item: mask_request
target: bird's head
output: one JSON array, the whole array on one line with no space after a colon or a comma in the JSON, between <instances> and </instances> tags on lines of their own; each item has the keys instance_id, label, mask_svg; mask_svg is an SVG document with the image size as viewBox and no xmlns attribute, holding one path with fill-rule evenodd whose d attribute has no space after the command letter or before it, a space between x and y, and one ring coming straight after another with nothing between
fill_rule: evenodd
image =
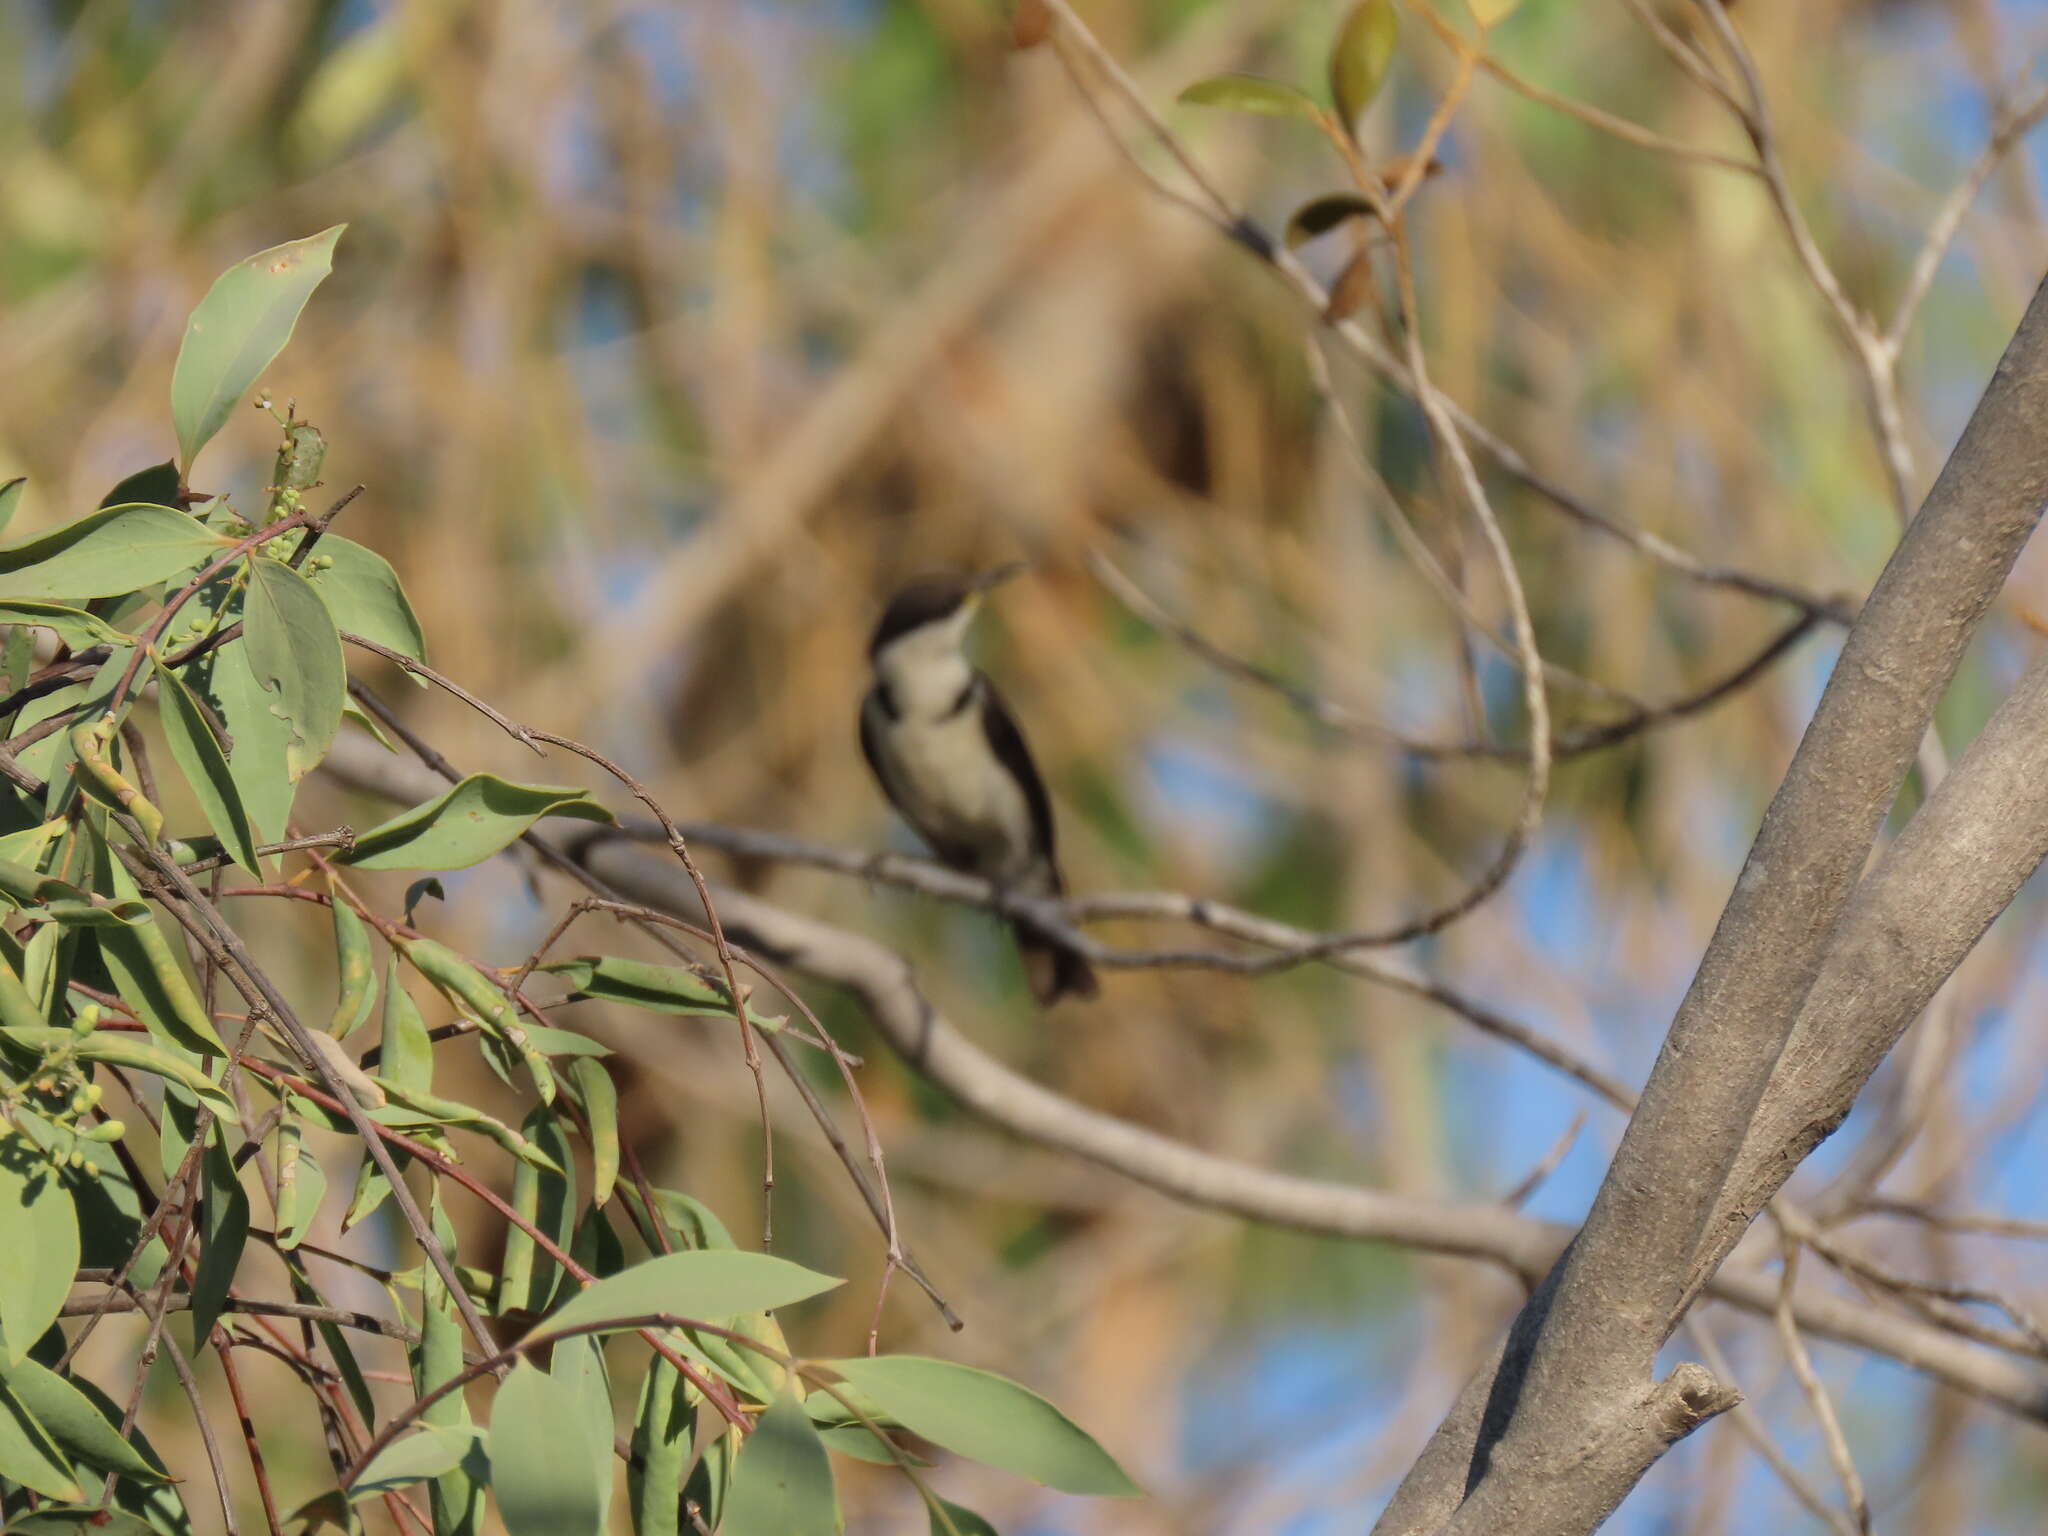
<instances>
[{"instance_id":1,"label":"bird's head","mask_svg":"<svg viewBox=\"0 0 2048 1536\"><path fill-rule=\"evenodd\" d=\"M869 652L871 661L907 643L923 649L958 651L987 591L1021 573L1024 565L1014 562L977 574L937 574L916 578L898 591L887 606L871 637Z\"/></svg>"}]
</instances>

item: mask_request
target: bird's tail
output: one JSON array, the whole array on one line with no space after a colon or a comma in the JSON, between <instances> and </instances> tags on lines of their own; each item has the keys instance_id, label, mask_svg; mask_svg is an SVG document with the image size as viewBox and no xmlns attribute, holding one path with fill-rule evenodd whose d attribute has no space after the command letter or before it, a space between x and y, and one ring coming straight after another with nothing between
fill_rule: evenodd
<instances>
[{"instance_id":1,"label":"bird's tail","mask_svg":"<svg viewBox=\"0 0 2048 1536\"><path fill-rule=\"evenodd\" d=\"M1040 1006L1050 1006L1065 996L1092 997L1099 991L1096 976L1084 957L1071 947L1019 924L1014 929L1027 980Z\"/></svg>"}]
</instances>

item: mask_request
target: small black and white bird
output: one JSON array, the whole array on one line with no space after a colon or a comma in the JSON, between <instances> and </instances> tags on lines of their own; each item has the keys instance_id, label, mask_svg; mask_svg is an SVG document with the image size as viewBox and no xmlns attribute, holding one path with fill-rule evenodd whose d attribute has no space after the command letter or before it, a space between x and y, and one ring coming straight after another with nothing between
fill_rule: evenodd
<instances>
[{"instance_id":1,"label":"small black and white bird","mask_svg":"<svg viewBox=\"0 0 2048 1536\"><path fill-rule=\"evenodd\" d=\"M1062 893L1050 799L1021 734L1000 695L964 654L964 640L987 590L1023 569L1014 563L979 576L930 576L907 584L890 602L871 638L869 654L874 680L860 710L860 739L867 762L891 803L943 863L1021 895L1054 896ZM1012 924L1033 994L1045 1006L1067 995L1094 996L1096 979L1082 955L1019 921Z\"/></svg>"}]
</instances>

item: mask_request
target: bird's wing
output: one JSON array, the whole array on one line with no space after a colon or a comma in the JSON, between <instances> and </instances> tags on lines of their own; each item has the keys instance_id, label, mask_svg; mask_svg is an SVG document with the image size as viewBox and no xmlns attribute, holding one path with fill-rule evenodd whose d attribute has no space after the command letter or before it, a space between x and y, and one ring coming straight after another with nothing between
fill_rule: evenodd
<instances>
[{"instance_id":1,"label":"bird's wing","mask_svg":"<svg viewBox=\"0 0 2048 1536\"><path fill-rule=\"evenodd\" d=\"M982 721L987 741L996 758L1013 774L1025 797L1032 821L1034 840L1052 876L1055 892L1061 884L1054 856L1054 831L1052 809L1046 788L1017 725L994 688L984 685L982 689Z\"/></svg>"}]
</instances>

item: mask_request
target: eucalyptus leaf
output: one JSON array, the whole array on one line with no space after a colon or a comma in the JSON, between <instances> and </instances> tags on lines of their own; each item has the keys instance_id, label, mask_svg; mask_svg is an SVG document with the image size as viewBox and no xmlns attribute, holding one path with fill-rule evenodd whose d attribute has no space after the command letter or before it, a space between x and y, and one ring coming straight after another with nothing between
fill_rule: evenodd
<instances>
[{"instance_id":1,"label":"eucalyptus leaf","mask_svg":"<svg viewBox=\"0 0 2048 1536\"><path fill-rule=\"evenodd\" d=\"M1347 134L1355 135L1357 122L1376 97L1384 81L1398 35L1398 24L1393 0L1358 0L1347 13L1329 57L1330 84L1338 116Z\"/></svg>"},{"instance_id":2,"label":"eucalyptus leaf","mask_svg":"<svg viewBox=\"0 0 2048 1536\"><path fill-rule=\"evenodd\" d=\"M231 1124L240 1124L240 1115L233 1100L187 1056L176 1049L130 1033L99 1030L80 1039L64 1028L46 1027L39 1031L7 1029L8 1036L38 1049L54 1049L69 1045L81 1059L99 1061L160 1076L185 1088L213 1111L216 1118Z\"/></svg>"},{"instance_id":3,"label":"eucalyptus leaf","mask_svg":"<svg viewBox=\"0 0 2048 1536\"><path fill-rule=\"evenodd\" d=\"M312 237L280 245L248 257L221 274L191 314L173 372L170 403L183 466L188 477L196 453L217 433L237 404L287 343L307 299L331 270L334 247L345 226L337 225Z\"/></svg>"},{"instance_id":4,"label":"eucalyptus leaf","mask_svg":"<svg viewBox=\"0 0 2048 1536\"><path fill-rule=\"evenodd\" d=\"M172 667L158 669L160 717L172 754L208 821L221 840L224 849L244 870L259 879L263 878L254 830L226 756L196 696Z\"/></svg>"},{"instance_id":5,"label":"eucalyptus leaf","mask_svg":"<svg viewBox=\"0 0 2048 1536\"><path fill-rule=\"evenodd\" d=\"M0 484L0 530L4 530L20 507L26 483L26 476L17 476Z\"/></svg>"},{"instance_id":6,"label":"eucalyptus leaf","mask_svg":"<svg viewBox=\"0 0 2048 1536\"><path fill-rule=\"evenodd\" d=\"M742 1313L771 1311L835 1288L844 1282L772 1255L735 1250L707 1249L670 1254L646 1260L583 1291L540 1325L551 1332L640 1316L665 1314L712 1322Z\"/></svg>"},{"instance_id":7,"label":"eucalyptus leaf","mask_svg":"<svg viewBox=\"0 0 2048 1536\"><path fill-rule=\"evenodd\" d=\"M1047 1400L998 1375L945 1361L915 1356L881 1356L830 1361L829 1367L893 1419L916 1434L961 1455L1070 1493L1127 1496L1141 1492L1110 1455Z\"/></svg>"},{"instance_id":8,"label":"eucalyptus leaf","mask_svg":"<svg viewBox=\"0 0 2048 1536\"><path fill-rule=\"evenodd\" d=\"M374 963L367 927L344 896L338 890L332 893L331 910L336 946L339 997L328 1031L335 1039L344 1039L367 1019L376 1002Z\"/></svg>"},{"instance_id":9,"label":"eucalyptus leaf","mask_svg":"<svg viewBox=\"0 0 2048 1536\"><path fill-rule=\"evenodd\" d=\"M476 1448L481 1434L474 1426L442 1426L426 1425L404 1434L381 1450L347 1489L351 1501L388 1492L430 1478L438 1478L459 1468Z\"/></svg>"},{"instance_id":10,"label":"eucalyptus leaf","mask_svg":"<svg viewBox=\"0 0 2048 1536\"><path fill-rule=\"evenodd\" d=\"M426 645L423 629L392 566L382 555L348 539L327 533L316 546L307 577L328 608L338 628L364 637L415 660L426 661Z\"/></svg>"},{"instance_id":11,"label":"eucalyptus leaf","mask_svg":"<svg viewBox=\"0 0 2048 1536\"><path fill-rule=\"evenodd\" d=\"M0 1477L50 1498L73 1503L81 1501L85 1494L65 1456L49 1434L4 1382L0 1382ZM69 1272L62 1277L68 1286Z\"/></svg>"},{"instance_id":12,"label":"eucalyptus leaf","mask_svg":"<svg viewBox=\"0 0 2048 1536\"><path fill-rule=\"evenodd\" d=\"M493 1492L509 1536L602 1536L603 1513L590 1460L578 1440L565 1440L565 1427L578 1412L577 1397L572 1389L522 1360L500 1387L491 1410L490 1440Z\"/></svg>"},{"instance_id":13,"label":"eucalyptus leaf","mask_svg":"<svg viewBox=\"0 0 2048 1536\"><path fill-rule=\"evenodd\" d=\"M474 865L507 847L543 816L558 815L607 824L615 822L610 812L580 788L516 784L483 772L467 777L440 796L358 836L351 850L337 860L364 869L456 869Z\"/></svg>"},{"instance_id":14,"label":"eucalyptus leaf","mask_svg":"<svg viewBox=\"0 0 2048 1536\"><path fill-rule=\"evenodd\" d=\"M181 511L185 509L181 498L182 486L176 460L167 460L135 472L123 478L98 504L102 507L138 503L158 505Z\"/></svg>"},{"instance_id":15,"label":"eucalyptus leaf","mask_svg":"<svg viewBox=\"0 0 2048 1536\"><path fill-rule=\"evenodd\" d=\"M812 1423L794 1398L785 1394L769 1405L740 1449L719 1530L722 1536L835 1536L842 1528L829 1459Z\"/></svg>"},{"instance_id":16,"label":"eucalyptus leaf","mask_svg":"<svg viewBox=\"0 0 2048 1536\"><path fill-rule=\"evenodd\" d=\"M25 1359L0 1372L8 1391L69 1458L103 1472L159 1483L169 1480L161 1469L141 1452L79 1387L35 1360Z\"/></svg>"},{"instance_id":17,"label":"eucalyptus leaf","mask_svg":"<svg viewBox=\"0 0 2048 1536\"><path fill-rule=\"evenodd\" d=\"M18 1133L0 1137L0 1329L5 1335L5 1363L18 1364L41 1334L56 1320L79 1264L80 1240L76 1209L69 1189ZM74 1497L43 1488L50 1497ZM0 1464L0 1475L11 1475Z\"/></svg>"},{"instance_id":18,"label":"eucalyptus leaf","mask_svg":"<svg viewBox=\"0 0 2048 1536\"><path fill-rule=\"evenodd\" d=\"M59 603L26 599L0 600L0 622L47 629L76 651L100 644L130 644L134 638L116 630L100 618L84 610Z\"/></svg>"},{"instance_id":19,"label":"eucalyptus leaf","mask_svg":"<svg viewBox=\"0 0 2048 1536\"><path fill-rule=\"evenodd\" d=\"M269 709L287 724L284 757L285 776L295 784L325 757L340 720L347 693L347 677L338 631L324 604L304 577L276 559L258 555L251 560L245 606L244 646L256 679L266 695Z\"/></svg>"},{"instance_id":20,"label":"eucalyptus leaf","mask_svg":"<svg viewBox=\"0 0 2048 1536\"><path fill-rule=\"evenodd\" d=\"M219 1138L211 1139L199 1164L205 1173L200 1230L202 1244L191 1290L191 1321L195 1339L205 1341L219 1315L238 1268L250 1227L250 1207L232 1159Z\"/></svg>"},{"instance_id":21,"label":"eucalyptus leaf","mask_svg":"<svg viewBox=\"0 0 2048 1536\"><path fill-rule=\"evenodd\" d=\"M1249 74L1229 73L1197 81L1181 91L1177 100L1184 104L1216 107L1264 115L1285 116L1314 121L1322 110L1312 97L1293 85Z\"/></svg>"},{"instance_id":22,"label":"eucalyptus leaf","mask_svg":"<svg viewBox=\"0 0 2048 1536\"><path fill-rule=\"evenodd\" d=\"M231 545L189 515L151 504L126 504L100 509L61 527L0 547L0 597L15 599L78 599L112 597L167 579Z\"/></svg>"}]
</instances>

